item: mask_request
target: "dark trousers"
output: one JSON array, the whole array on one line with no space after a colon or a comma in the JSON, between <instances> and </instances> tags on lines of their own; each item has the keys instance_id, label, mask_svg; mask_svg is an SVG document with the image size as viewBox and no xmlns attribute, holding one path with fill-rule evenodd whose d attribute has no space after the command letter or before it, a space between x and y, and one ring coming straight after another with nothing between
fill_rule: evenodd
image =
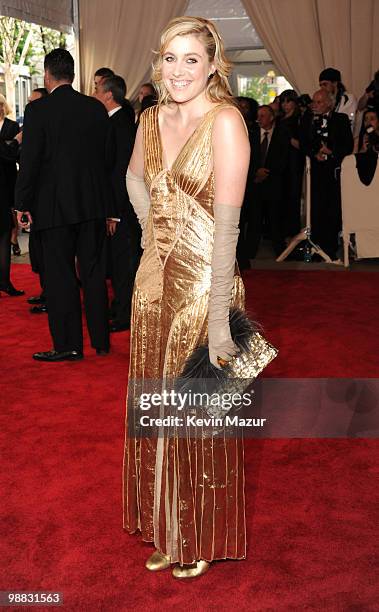
<instances>
[{"instance_id":1,"label":"dark trousers","mask_svg":"<svg viewBox=\"0 0 379 612\"><path fill-rule=\"evenodd\" d=\"M282 203L284 223L284 232L286 236L294 236L300 232L301 226L301 199L303 182L304 164L304 156L297 150L291 146L288 164L283 176L283 188Z\"/></svg>"},{"instance_id":2,"label":"dark trousers","mask_svg":"<svg viewBox=\"0 0 379 612\"><path fill-rule=\"evenodd\" d=\"M11 249L12 216L10 210L1 211L0 224L0 287L5 288L9 286L10 280Z\"/></svg>"},{"instance_id":3,"label":"dark trousers","mask_svg":"<svg viewBox=\"0 0 379 612\"><path fill-rule=\"evenodd\" d=\"M84 306L92 348L109 349L109 333L107 312L106 265L106 231L105 220L92 220L76 224L42 230L41 234L46 281L46 293L50 331L56 351L83 350L83 337L80 293L75 266L75 256L78 261L84 298Z\"/></svg>"},{"instance_id":4,"label":"dark trousers","mask_svg":"<svg viewBox=\"0 0 379 612\"><path fill-rule=\"evenodd\" d=\"M112 284L115 297L111 308L112 314L112 318L117 321L120 325L130 325L131 304L134 281L139 262L141 251L140 245L141 233L138 224L123 217L117 225L116 233L110 239L110 250L112 269Z\"/></svg>"},{"instance_id":5,"label":"dark trousers","mask_svg":"<svg viewBox=\"0 0 379 612\"><path fill-rule=\"evenodd\" d=\"M250 190L246 189L245 195L240 215L239 230L240 230L237 245L236 253L238 265L241 271L242 270L250 267L249 262L249 251L247 238L248 222L249 206L251 201L251 197Z\"/></svg>"},{"instance_id":6,"label":"dark trousers","mask_svg":"<svg viewBox=\"0 0 379 612\"><path fill-rule=\"evenodd\" d=\"M32 270L39 275L41 290L41 297L44 298L45 296L45 272L43 254L43 248L42 243L41 232L33 230L33 225L31 225L31 230L29 236L29 254Z\"/></svg>"},{"instance_id":7,"label":"dark trousers","mask_svg":"<svg viewBox=\"0 0 379 612\"><path fill-rule=\"evenodd\" d=\"M311 170L311 239L317 244L333 259L335 259L338 246L338 235L342 226L340 183L340 171L329 161L322 162L312 161Z\"/></svg>"},{"instance_id":8,"label":"dark trousers","mask_svg":"<svg viewBox=\"0 0 379 612\"><path fill-rule=\"evenodd\" d=\"M249 214L246 241L250 259L255 258L258 250L262 235L263 221L264 216L268 217L270 229L270 236L275 254L277 256L284 250L284 238L281 200L267 196L259 191L252 195L249 210Z\"/></svg>"}]
</instances>

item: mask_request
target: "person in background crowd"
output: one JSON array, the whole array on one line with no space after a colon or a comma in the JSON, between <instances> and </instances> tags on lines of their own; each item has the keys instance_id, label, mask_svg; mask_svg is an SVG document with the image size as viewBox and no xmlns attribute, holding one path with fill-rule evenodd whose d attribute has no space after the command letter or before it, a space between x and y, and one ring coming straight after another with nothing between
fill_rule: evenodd
<instances>
[{"instance_id":1,"label":"person in background crowd","mask_svg":"<svg viewBox=\"0 0 379 612\"><path fill-rule=\"evenodd\" d=\"M255 127L257 127L257 117L259 105L255 99L247 97L242 96L238 96L236 99L239 108L245 120L248 130L251 130Z\"/></svg>"},{"instance_id":2,"label":"person in background crowd","mask_svg":"<svg viewBox=\"0 0 379 612\"><path fill-rule=\"evenodd\" d=\"M274 98L274 100L268 105L272 108L276 120L280 119L280 99L279 95Z\"/></svg>"},{"instance_id":3,"label":"person in background crowd","mask_svg":"<svg viewBox=\"0 0 379 612\"><path fill-rule=\"evenodd\" d=\"M9 119L8 115L11 114L11 110L6 101L5 97L0 93L0 138L3 142L12 140L20 131L20 125L15 121ZM8 155L12 155L13 149L6 148L6 151L3 151L5 167L6 172L9 173L8 180L10 192L14 192L14 185L11 187L15 182L17 174L17 169L13 158L12 160L6 159ZM18 241L18 227L16 215L12 209L11 211L11 234L10 239L12 251L15 256L21 256L21 250ZM4 205L6 201L4 198Z\"/></svg>"},{"instance_id":4,"label":"person in background crowd","mask_svg":"<svg viewBox=\"0 0 379 612\"><path fill-rule=\"evenodd\" d=\"M157 102L157 94L155 89L152 83L145 83L141 85L138 95L138 100L139 108L136 112L136 122L138 127L141 114L148 108L155 105Z\"/></svg>"},{"instance_id":5,"label":"person in background crowd","mask_svg":"<svg viewBox=\"0 0 379 612\"><path fill-rule=\"evenodd\" d=\"M254 173L253 158L251 154L250 159L249 168L244 198L241 210L240 223L240 232L237 245L237 259L240 270L250 268L249 257L249 248L247 240L247 234L249 214L249 209L252 204L254 180ZM257 117L259 105L257 101L251 98L239 96L236 101L245 121L248 131L250 146L252 150L254 136L254 132L260 131L257 122Z\"/></svg>"},{"instance_id":6,"label":"person in background crowd","mask_svg":"<svg viewBox=\"0 0 379 612\"><path fill-rule=\"evenodd\" d=\"M137 113L137 117L136 128L138 128L140 122L140 118L142 114L146 109L156 105L157 101L156 94L154 95L155 96L151 95L144 96L144 98L142 99L140 111Z\"/></svg>"},{"instance_id":7,"label":"person in background crowd","mask_svg":"<svg viewBox=\"0 0 379 612\"><path fill-rule=\"evenodd\" d=\"M313 105L312 98L306 93L302 94L301 93L297 100L297 101L302 118L306 113L308 114L312 114L312 103Z\"/></svg>"},{"instance_id":8,"label":"person in background crowd","mask_svg":"<svg viewBox=\"0 0 379 612\"><path fill-rule=\"evenodd\" d=\"M141 114L148 108L149 108L157 104L157 100L156 96L150 95L144 96L141 103Z\"/></svg>"},{"instance_id":9,"label":"person in background crowd","mask_svg":"<svg viewBox=\"0 0 379 612\"><path fill-rule=\"evenodd\" d=\"M44 87L38 87L34 89L33 90L28 99L29 103L46 96L48 95L48 90Z\"/></svg>"},{"instance_id":10,"label":"person in background crowd","mask_svg":"<svg viewBox=\"0 0 379 612\"><path fill-rule=\"evenodd\" d=\"M96 97L97 89L104 79L110 77L115 76L114 72L111 68L107 67L103 67L96 70L94 74L94 90L92 94L93 97ZM135 121L135 115L133 107L129 100L125 98L122 103L122 106L132 120Z\"/></svg>"},{"instance_id":11,"label":"person in background crowd","mask_svg":"<svg viewBox=\"0 0 379 612\"><path fill-rule=\"evenodd\" d=\"M143 99L147 96L153 96L155 99L157 96L156 91L152 83L148 82L141 85L138 95L138 100L139 104L142 104Z\"/></svg>"},{"instance_id":12,"label":"person in background crowd","mask_svg":"<svg viewBox=\"0 0 379 612\"><path fill-rule=\"evenodd\" d=\"M319 85L329 93L333 95L335 99L334 112L343 113L347 115L349 119L352 131L353 131L357 106L357 101L355 95L347 92L345 87L341 81L341 74L339 70L330 67L323 70L319 76Z\"/></svg>"},{"instance_id":13,"label":"person in background crowd","mask_svg":"<svg viewBox=\"0 0 379 612\"><path fill-rule=\"evenodd\" d=\"M97 69L94 74L94 90L92 96L93 94L94 97L97 92L97 88L99 84L104 80L102 79L109 77L114 76L114 71L110 68L106 67L102 67L98 69Z\"/></svg>"},{"instance_id":14,"label":"person in background crowd","mask_svg":"<svg viewBox=\"0 0 379 612\"><path fill-rule=\"evenodd\" d=\"M358 110L363 111L368 108L373 109L379 112L379 70L377 70L374 75L373 79L366 89L365 92L359 100L358 105Z\"/></svg>"},{"instance_id":15,"label":"person in background crowd","mask_svg":"<svg viewBox=\"0 0 379 612\"><path fill-rule=\"evenodd\" d=\"M115 160L112 166L111 180L119 219L115 233L110 238L110 251L112 266L111 276L115 297L111 310L114 315L110 325L110 332L120 332L130 328L131 302L133 285L139 259L139 253L140 231L138 221L128 197L125 179L135 140L135 123L125 111L122 104L126 94L126 83L122 77L115 75L103 79L97 86L96 98L103 103L109 115L113 133L111 134L112 148L111 154Z\"/></svg>"},{"instance_id":16,"label":"person in background crowd","mask_svg":"<svg viewBox=\"0 0 379 612\"><path fill-rule=\"evenodd\" d=\"M13 297L23 295L24 291L15 289L10 280L11 250L11 237L13 221L14 190L17 174L16 162L19 155L19 147L22 136L18 123L8 118L11 110L4 96L0 94L0 293L3 292Z\"/></svg>"},{"instance_id":17,"label":"person in background crowd","mask_svg":"<svg viewBox=\"0 0 379 612\"><path fill-rule=\"evenodd\" d=\"M356 165L361 182L367 186L370 184L376 172L379 149L379 111L372 109L367 109L363 116L362 127L359 138L358 149L356 156Z\"/></svg>"},{"instance_id":18,"label":"person in background crowd","mask_svg":"<svg viewBox=\"0 0 379 612\"><path fill-rule=\"evenodd\" d=\"M45 276L43 256L42 243L40 233L34 230L33 223L30 228L29 243L29 254L32 270L39 275L41 291L40 296L33 296L28 299L28 303L32 305L29 311L33 314L47 313L45 285ZM28 100L29 103L33 102L47 96L48 92L44 86L33 90Z\"/></svg>"},{"instance_id":19,"label":"person in background crowd","mask_svg":"<svg viewBox=\"0 0 379 612\"><path fill-rule=\"evenodd\" d=\"M363 119L363 129L360 136L359 148L359 152L365 153L369 151L374 151L377 155L379 152L379 111L372 109L368 109L365 113Z\"/></svg>"},{"instance_id":20,"label":"person in background crowd","mask_svg":"<svg viewBox=\"0 0 379 612\"><path fill-rule=\"evenodd\" d=\"M305 115L301 121L300 130L300 146L302 151L311 158L311 228L313 241L318 244L331 259L335 261L338 245L338 234L341 229L341 222L340 166L343 158L352 152L354 143L348 116L344 113L338 113L333 110L335 101L334 94L323 88L315 92L313 99L313 116Z\"/></svg>"},{"instance_id":21,"label":"person in background crowd","mask_svg":"<svg viewBox=\"0 0 379 612\"><path fill-rule=\"evenodd\" d=\"M289 149L289 142L287 134L276 124L273 108L268 105L263 105L258 110L258 121L259 129L253 132L251 146L253 185L248 215L247 243L249 251L249 258L254 259L257 253L262 234L263 219L266 212L269 222L269 230L274 252L277 257L285 248L283 225L283 213L281 203L284 174L287 164Z\"/></svg>"},{"instance_id":22,"label":"person in background crowd","mask_svg":"<svg viewBox=\"0 0 379 612\"><path fill-rule=\"evenodd\" d=\"M49 323L54 349L33 354L34 359L47 362L76 361L83 358L82 309L74 259L78 259L83 290L86 319L92 346L100 356L109 353L109 336L107 290L105 281L106 259L106 222L112 228L115 212L106 163L106 146L110 128L108 115L102 104L93 98L80 94L71 87L74 76L74 60L67 50L59 48L52 51L45 57L45 85L50 95L28 105L25 110L24 133L16 191L16 207L20 224L26 226L22 219L23 213L41 234L45 269Z\"/></svg>"},{"instance_id":23,"label":"person in background crowd","mask_svg":"<svg viewBox=\"0 0 379 612\"><path fill-rule=\"evenodd\" d=\"M294 90L285 90L280 94L281 116L280 128L287 133L290 144L287 167L284 172L283 195L282 206L284 221L284 232L287 237L292 237L299 233L300 229L300 216L302 188L304 167L304 154L300 151L299 136L299 126L301 115L300 109L298 103L298 96Z\"/></svg>"}]
</instances>

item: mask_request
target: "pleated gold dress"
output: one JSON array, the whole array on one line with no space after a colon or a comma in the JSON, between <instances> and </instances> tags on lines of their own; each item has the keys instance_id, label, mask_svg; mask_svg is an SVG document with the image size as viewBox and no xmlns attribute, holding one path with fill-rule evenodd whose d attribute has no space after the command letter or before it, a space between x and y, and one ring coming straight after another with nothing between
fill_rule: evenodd
<instances>
[{"instance_id":1,"label":"pleated gold dress","mask_svg":"<svg viewBox=\"0 0 379 612\"><path fill-rule=\"evenodd\" d=\"M150 379L174 379L182 370L185 362L194 349L207 340L207 320L214 228L213 208L214 194L214 177L212 169L212 127L217 113L230 104L223 103L210 110L182 149L171 169L164 168L157 106L147 109L141 118L143 128L145 181L151 195L151 205L145 233L145 248L136 277L132 305L131 340L129 380ZM181 564L189 564L201 559L209 561L228 558L240 559L246 556L243 443L241 439L222 438L157 437L153 439L128 437L128 424L126 430L123 485L124 501L124 528L131 533L141 531L143 540L154 543L157 549ZM240 276L236 274L231 305L244 308L244 288ZM134 389L129 385L129 402Z\"/></svg>"}]
</instances>

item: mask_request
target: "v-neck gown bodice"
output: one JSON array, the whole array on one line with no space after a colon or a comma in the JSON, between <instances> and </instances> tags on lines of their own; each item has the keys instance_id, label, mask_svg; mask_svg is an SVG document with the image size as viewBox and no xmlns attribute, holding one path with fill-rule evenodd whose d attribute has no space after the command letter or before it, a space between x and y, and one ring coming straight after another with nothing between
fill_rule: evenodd
<instances>
[{"instance_id":1,"label":"v-neck gown bodice","mask_svg":"<svg viewBox=\"0 0 379 612\"><path fill-rule=\"evenodd\" d=\"M212 155L212 126L219 109L232 105L220 104L207 113L181 150L171 169L164 168L162 144L159 130L157 106L147 109L141 117L143 130L145 182L150 192L151 205L145 232L145 248L135 280L132 309L129 380L171 380L180 374L185 362L195 348L207 341L207 320L214 228L213 206L214 196L214 181ZM175 437L164 435L154 439L128 437L128 423L125 444L124 473L124 528L130 532L140 531L144 540L152 542L163 553L171 556L171 561L186 564L201 559L245 558L246 551L244 492L243 444L241 439ZM244 308L244 288L240 275L236 274L231 305ZM127 402L133 402L133 386L129 384Z\"/></svg>"}]
</instances>

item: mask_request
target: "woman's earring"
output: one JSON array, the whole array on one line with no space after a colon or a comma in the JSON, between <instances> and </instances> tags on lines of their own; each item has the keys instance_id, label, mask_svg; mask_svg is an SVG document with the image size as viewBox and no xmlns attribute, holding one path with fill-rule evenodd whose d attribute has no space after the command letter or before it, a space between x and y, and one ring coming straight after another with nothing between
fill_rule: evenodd
<instances>
[{"instance_id":1,"label":"woman's earring","mask_svg":"<svg viewBox=\"0 0 379 612\"><path fill-rule=\"evenodd\" d=\"M214 75L214 73L211 73L208 75L208 79L211 79Z\"/></svg>"}]
</instances>

